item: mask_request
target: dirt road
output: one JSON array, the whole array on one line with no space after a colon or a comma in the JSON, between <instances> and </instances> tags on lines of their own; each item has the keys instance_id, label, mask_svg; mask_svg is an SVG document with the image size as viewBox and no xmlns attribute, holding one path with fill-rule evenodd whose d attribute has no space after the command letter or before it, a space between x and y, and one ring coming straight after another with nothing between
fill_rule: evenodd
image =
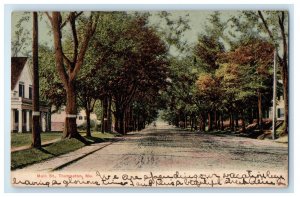
<instances>
[{"instance_id":1,"label":"dirt road","mask_svg":"<svg viewBox=\"0 0 300 197\"><path fill-rule=\"evenodd\" d=\"M55 170L56 166L60 166L56 171L67 172L93 171L112 172L130 172L169 171L215 171L213 172L248 170L265 171L270 170L278 173L287 174L288 164L288 148L287 144L281 144L270 141L236 137L230 136L219 136L202 133L197 133L179 129L173 127L162 123L157 123L157 127L151 127L141 132L132 133L125 137L123 140L103 145L103 143L92 145L94 146L85 147L77 152L72 153L47 161L14 171L14 173L29 171L34 171L45 172L51 170ZM80 154L84 155L82 157L64 165L63 159L73 155ZM94 151L87 155L84 151L88 152Z\"/></svg>"}]
</instances>

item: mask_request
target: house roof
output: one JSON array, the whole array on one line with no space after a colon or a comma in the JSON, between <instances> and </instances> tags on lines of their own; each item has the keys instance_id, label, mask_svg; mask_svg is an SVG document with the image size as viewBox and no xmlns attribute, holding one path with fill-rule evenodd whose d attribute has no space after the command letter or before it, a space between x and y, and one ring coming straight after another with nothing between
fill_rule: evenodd
<instances>
[{"instance_id":1,"label":"house roof","mask_svg":"<svg viewBox=\"0 0 300 197\"><path fill-rule=\"evenodd\" d=\"M28 58L26 57L11 57L11 90L13 90L18 80L19 79L23 69L25 65Z\"/></svg>"}]
</instances>

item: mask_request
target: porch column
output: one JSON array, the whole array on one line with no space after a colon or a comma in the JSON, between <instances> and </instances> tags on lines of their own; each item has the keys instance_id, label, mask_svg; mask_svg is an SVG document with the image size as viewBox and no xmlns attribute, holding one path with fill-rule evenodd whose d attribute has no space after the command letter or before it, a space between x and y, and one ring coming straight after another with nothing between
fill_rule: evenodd
<instances>
[{"instance_id":1,"label":"porch column","mask_svg":"<svg viewBox=\"0 0 300 197\"><path fill-rule=\"evenodd\" d=\"M45 119L44 117L45 123L45 131L49 131L48 128L48 114L49 113L45 112L45 117L44 115Z\"/></svg>"},{"instance_id":2,"label":"porch column","mask_svg":"<svg viewBox=\"0 0 300 197\"><path fill-rule=\"evenodd\" d=\"M21 133L22 133L22 123L23 121L22 114L23 116L22 109L18 109L18 132Z\"/></svg>"},{"instance_id":3,"label":"porch column","mask_svg":"<svg viewBox=\"0 0 300 197\"><path fill-rule=\"evenodd\" d=\"M47 121L48 125L48 131L49 131L53 130L51 128L51 111L49 110L47 114L48 114L47 118L48 116L47 120L49 121Z\"/></svg>"},{"instance_id":4,"label":"porch column","mask_svg":"<svg viewBox=\"0 0 300 197\"><path fill-rule=\"evenodd\" d=\"M14 115L14 111L15 110L11 109L11 132L13 132L14 128L14 120L15 122Z\"/></svg>"},{"instance_id":5,"label":"porch column","mask_svg":"<svg viewBox=\"0 0 300 197\"><path fill-rule=\"evenodd\" d=\"M40 120L40 132L44 131L43 130L42 116L43 116L42 112L40 110L39 114L40 112L40 118L39 116Z\"/></svg>"},{"instance_id":6,"label":"porch column","mask_svg":"<svg viewBox=\"0 0 300 197\"><path fill-rule=\"evenodd\" d=\"M42 112L44 113L43 118L43 128L44 126L43 131L47 131L47 113L46 112Z\"/></svg>"},{"instance_id":7,"label":"porch column","mask_svg":"<svg viewBox=\"0 0 300 197\"><path fill-rule=\"evenodd\" d=\"M30 123L29 125L30 127L31 132L32 130L33 125L32 127L33 120L32 122L33 119L32 110L29 111L30 117Z\"/></svg>"},{"instance_id":8,"label":"porch column","mask_svg":"<svg viewBox=\"0 0 300 197\"><path fill-rule=\"evenodd\" d=\"M45 113L44 112L40 112L41 122L41 131L45 132Z\"/></svg>"},{"instance_id":9,"label":"porch column","mask_svg":"<svg viewBox=\"0 0 300 197\"><path fill-rule=\"evenodd\" d=\"M30 110L26 110L26 131L29 132L30 130Z\"/></svg>"},{"instance_id":10,"label":"porch column","mask_svg":"<svg viewBox=\"0 0 300 197\"><path fill-rule=\"evenodd\" d=\"M45 116L46 122L46 131L49 131L47 132L51 131L51 116L49 112L46 112L46 118Z\"/></svg>"}]
</instances>

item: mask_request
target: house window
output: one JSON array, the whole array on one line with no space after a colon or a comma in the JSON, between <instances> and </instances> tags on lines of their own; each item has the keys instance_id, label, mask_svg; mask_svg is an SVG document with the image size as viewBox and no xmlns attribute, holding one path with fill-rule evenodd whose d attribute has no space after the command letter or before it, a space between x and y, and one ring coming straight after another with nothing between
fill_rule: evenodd
<instances>
[{"instance_id":1,"label":"house window","mask_svg":"<svg viewBox=\"0 0 300 197\"><path fill-rule=\"evenodd\" d=\"M82 120L82 116L79 116L79 120Z\"/></svg>"},{"instance_id":2,"label":"house window","mask_svg":"<svg viewBox=\"0 0 300 197\"><path fill-rule=\"evenodd\" d=\"M277 114L278 118L280 118L284 117L284 109L282 108L278 108L277 110Z\"/></svg>"},{"instance_id":3,"label":"house window","mask_svg":"<svg viewBox=\"0 0 300 197\"><path fill-rule=\"evenodd\" d=\"M32 99L32 88L33 87L29 86L29 99Z\"/></svg>"},{"instance_id":4,"label":"house window","mask_svg":"<svg viewBox=\"0 0 300 197\"><path fill-rule=\"evenodd\" d=\"M21 82L19 84L19 97L20 97L24 98L25 92L24 84L25 83Z\"/></svg>"},{"instance_id":5,"label":"house window","mask_svg":"<svg viewBox=\"0 0 300 197\"><path fill-rule=\"evenodd\" d=\"M87 118L88 117L84 116L84 120L87 120Z\"/></svg>"}]
</instances>

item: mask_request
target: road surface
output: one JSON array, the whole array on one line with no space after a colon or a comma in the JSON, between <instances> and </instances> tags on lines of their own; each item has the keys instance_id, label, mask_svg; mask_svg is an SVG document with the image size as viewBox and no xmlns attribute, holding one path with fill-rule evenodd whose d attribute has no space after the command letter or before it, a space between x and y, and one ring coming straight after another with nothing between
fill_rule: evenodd
<instances>
[{"instance_id":1,"label":"road surface","mask_svg":"<svg viewBox=\"0 0 300 197\"><path fill-rule=\"evenodd\" d=\"M131 133L122 140L105 144L101 143L86 147L76 152L72 153L18 170L14 171L14 173L29 171L47 171L52 170L74 172L86 171L123 172L176 171L214 171L212 172L239 170L252 170L265 171L270 170L284 174L287 174L288 164L288 145L265 140L260 140L229 136L218 136L209 134L192 132L175 128L163 123L157 123L156 127L150 127L140 132ZM78 152L84 156L66 164L64 162L64 158L68 158L69 154L74 157Z\"/></svg>"}]
</instances>

